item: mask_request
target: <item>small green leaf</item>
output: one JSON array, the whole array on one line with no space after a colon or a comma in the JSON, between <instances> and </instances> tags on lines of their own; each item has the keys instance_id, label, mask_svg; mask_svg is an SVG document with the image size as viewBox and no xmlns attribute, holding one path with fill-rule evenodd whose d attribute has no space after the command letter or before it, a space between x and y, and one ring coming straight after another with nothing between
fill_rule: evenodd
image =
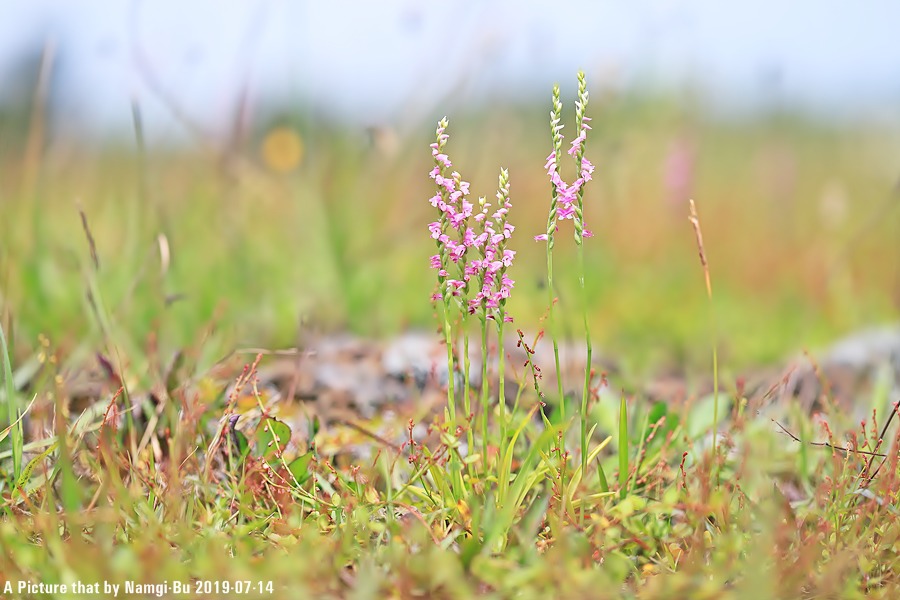
<instances>
[{"instance_id":1,"label":"small green leaf","mask_svg":"<svg viewBox=\"0 0 900 600\"><path fill-rule=\"evenodd\" d=\"M232 438L240 460L244 460L249 454L251 449L249 441L244 433L240 431L234 430Z\"/></svg>"},{"instance_id":2,"label":"small green leaf","mask_svg":"<svg viewBox=\"0 0 900 600\"><path fill-rule=\"evenodd\" d=\"M637 572L636 568L633 560L620 551L612 551L605 556L604 561L604 572L607 573L611 581L619 584L623 583L629 575Z\"/></svg>"},{"instance_id":3,"label":"small green leaf","mask_svg":"<svg viewBox=\"0 0 900 600\"><path fill-rule=\"evenodd\" d=\"M57 449L58 441L55 442L39 455L32 459L23 470L16 483L16 489L22 489L27 484L31 477L32 473L37 466L39 464Z\"/></svg>"},{"instance_id":4,"label":"small green leaf","mask_svg":"<svg viewBox=\"0 0 900 600\"><path fill-rule=\"evenodd\" d=\"M288 469L295 479L300 486L309 479L311 475L309 471L309 465L313 455L311 451L296 458L288 464Z\"/></svg>"},{"instance_id":5,"label":"small green leaf","mask_svg":"<svg viewBox=\"0 0 900 600\"><path fill-rule=\"evenodd\" d=\"M669 417L667 405L663 402L655 402L648 413L647 421L650 426L652 426L659 422L665 416L666 420L662 426L666 429L673 427L674 425ZM647 435L648 437L654 432L651 430L647 430ZM656 437L660 437L658 433Z\"/></svg>"},{"instance_id":6,"label":"small green leaf","mask_svg":"<svg viewBox=\"0 0 900 600\"><path fill-rule=\"evenodd\" d=\"M666 403L661 401L656 401L650 409L649 416L650 423L654 423L664 416L666 416L668 412L668 407Z\"/></svg>"},{"instance_id":7,"label":"small green leaf","mask_svg":"<svg viewBox=\"0 0 900 600\"><path fill-rule=\"evenodd\" d=\"M234 414L229 417L228 423L229 433L229 444L232 455L237 457L239 462L243 462L249 454L251 449L249 441L247 437L243 432L236 429L236 425L240 418L240 415Z\"/></svg>"},{"instance_id":8,"label":"small green leaf","mask_svg":"<svg viewBox=\"0 0 900 600\"><path fill-rule=\"evenodd\" d=\"M670 411L666 403L662 402L656 402L651 408L648 417L648 425L652 427L647 430L644 440L645 443L652 434L653 438L648 447L657 447L663 444L668 434L679 426L680 418L677 413ZM665 419L662 424L653 430L652 426L656 425L664 417Z\"/></svg>"},{"instance_id":9,"label":"small green leaf","mask_svg":"<svg viewBox=\"0 0 900 600\"><path fill-rule=\"evenodd\" d=\"M598 475L599 483L601 492L605 493L609 493L609 484L604 470L601 461L597 462Z\"/></svg>"},{"instance_id":10,"label":"small green leaf","mask_svg":"<svg viewBox=\"0 0 900 600\"><path fill-rule=\"evenodd\" d=\"M313 441L321 429L321 423L320 419L318 415L314 415L312 419L308 422L308 439Z\"/></svg>"}]
</instances>

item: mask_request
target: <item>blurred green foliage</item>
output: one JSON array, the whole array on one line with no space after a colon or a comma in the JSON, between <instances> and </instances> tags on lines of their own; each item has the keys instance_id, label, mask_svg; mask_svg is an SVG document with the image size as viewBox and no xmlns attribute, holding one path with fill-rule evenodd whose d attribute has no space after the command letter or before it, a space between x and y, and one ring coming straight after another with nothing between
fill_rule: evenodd
<instances>
[{"instance_id":1,"label":"blurred green foliage","mask_svg":"<svg viewBox=\"0 0 900 600\"><path fill-rule=\"evenodd\" d=\"M310 118L264 119L272 125L221 152L198 140L184 147L157 147L138 152L131 140L83 147L78 140L48 139L31 165L23 153L7 152L0 166L0 301L19 355L26 354L43 332L64 348L92 338L82 277L90 256L77 209L83 207L100 256L98 281L122 344L143 348L152 332L163 348L174 349L198 338L213 322L220 344L293 345L301 317L326 329L347 329L381 337L407 327L432 327L429 221L435 216L429 204L429 122L403 132L341 128ZM615 357L634 370L706 366L708 350L707 306L685 195L695 198L704 232L726 369L775 360L801 346L815 345L860 325L896 319L900 302L900 212L896 193L898 133L865 123L823 124L784 114L744 121L709 118L704 111L659 99L600 97L591 102L594 131L586 152L598 167L586 197L587 221L597 236L587 246L593 330L600 354ZM500 106L451 119L449 154L475 194L493 198L499 167L511 170L516 288L509 306L518 327L536 331L545 308L543 245L531 241L545 223L550 189L542 168L550 143L543 107ZM303 156L299 166L287 172L263 153L267 133L287 128L299 137ZM563 231L556 253L562 315L576 313L573 243Z\"/></svg>"}]
</instances>

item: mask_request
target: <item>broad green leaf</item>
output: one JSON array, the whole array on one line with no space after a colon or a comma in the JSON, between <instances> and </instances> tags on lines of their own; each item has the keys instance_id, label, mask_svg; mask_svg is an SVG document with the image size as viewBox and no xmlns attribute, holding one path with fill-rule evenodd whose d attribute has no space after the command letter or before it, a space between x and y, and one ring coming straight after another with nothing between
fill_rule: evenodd
<instances>
[{"instance_id":1,"label":"broad green leaf","mask_svg":"<svg viewBox=\"0 0 900 600\"><path fill-rule=\"evenodd\" d=\"M311 475L309 471L309 465L313 456L313 452L310 451L296 458L288 464L288 469L295 479L298 484L301 485L309 479Z\"/></svg>"},{"instance_id":2,"label":"broad green leaf","mask_svg":"<svg viewBox=\"0 0 900 600\"><path fill-rule=\"evenodd\" d=\"M700 399L691 408L687 416L687 432L690 438L695 440L710 432L714 424L715 395L711 394ZM731 399L720 392L719 397L720 402L719 407L719 415L728 414L731 410Z\"/></svg>"},{"instance_id":3,"label":"broad green leaf","mask_svg":"<svg viewBox=\"0 0 900 600\"><path fill-rule=\"evenodd\" d=\"M291 429L287 424L274 418L271 417L261 420L257 428L255 436L256 447L255 451L256 455L265 460L270 462L279 457L290 441L291 437Z\"/></svg>"},{"instance_id":4,"label":"broad green leaf","mask_svg":"<svg viewBox=\"0 0 900 600\"><path fill-rule=\"evenodd\" d=\"M659 422L661 418L665 417L665 420L661 426L656 429L651 445L662 444L666 438L667 434L678 426L678 415L670 411L666 403L662 402L656 402L651 408L648 417L648 424L652 426ZM644 441L653 433L652 429L648 430Z\"/></svg>"}]
</instances>

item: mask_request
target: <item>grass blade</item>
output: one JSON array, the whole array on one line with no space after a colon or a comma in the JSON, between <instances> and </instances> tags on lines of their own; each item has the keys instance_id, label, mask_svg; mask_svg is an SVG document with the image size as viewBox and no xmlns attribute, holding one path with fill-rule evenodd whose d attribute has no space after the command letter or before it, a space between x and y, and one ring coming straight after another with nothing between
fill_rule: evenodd
<instances>
[{"instance_id":1,"label":"grass blade","mask_svg":"<svg viewBox=\"0 0 900 600\"><path fill-rule=\"evenodd\" d=\"M2 324L0 322L0 360L2 360L3 375L5 394L6 412L11 432L11 440L13 464L13 477L18 480L21 474L24 436L23 431L23 426L16 397L12 371L11 359L5 334Z\"/></svg>"}]
</instances>

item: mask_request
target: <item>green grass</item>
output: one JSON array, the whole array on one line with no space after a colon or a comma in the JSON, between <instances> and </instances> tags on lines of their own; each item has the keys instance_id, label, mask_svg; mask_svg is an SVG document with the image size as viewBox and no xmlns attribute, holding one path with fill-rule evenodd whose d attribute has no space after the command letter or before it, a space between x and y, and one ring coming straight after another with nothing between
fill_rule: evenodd
<instances>
[{"instance_id":1,"label":"green grass","mask_svg":"<svg viewBox=\"0 0 900 600\"><path fill-rule=\"evenodd\" d=\"M803 122L725 124L693 119L690 126L699 148L695 189L714 286L722 393L719 453L709 452L710 398L671 408L639 397L593 405L587 435L571 412L561 421L540 418L535 396L527 392L511 414L490 410L488 424L458 417L459 431L435 417L433 441L427 446L381 447L365 461L333 449L332 430L287 432L253 385L253 357L230 355L236 346L293 346L308 324L380 336L409 327L434 327L432 280L427 136L414 136L392 157L367 148L346 131L306 128L306 161L291 175L270 174L251 148L231 167L195 152L158 150L142 165L127 152L76 153L42 161L34 190L19 179L18 155L0 160L0 323L4 329L2 418L11 421L35 398L27 422L46 425L40 436L13 428L0 444L0 596L6 582L71 583L251 582L251 597L852 597L897 595L897 426L880 445L873 431L833 439L839 447L878 449L888 460L871 482L867 455L808 445L822 433L809 417L788 406L776 417L801 443L767 420L744 414L741 399L729 397L734 374L868 323L897 319L900 275L883 257L900 255L896 212L883 212L896 176L884 151L897 141L888 132L862 128L826 128ZM666 147L685 121L665 106L610 101L596 113L589 155L598 168L585 198L587 222L597 236L584 246L585 291L595 353L616 358L632 383L667 368L699 376L710 373L709 306L686 207L666 204L660 177ZM510 169L517 288L507 307L520 327L537 331L546 303L544 247L530 238L546 229L547 183L540 169L547 152L542 110L510 108L463 119L453 133L454 166L471 178L473 190L493 189L498 162ZM108 358L115 385L80 414L64 403L55 378L86 365L98 351ZM559 243L553 253L560 329L575 340L583 333L574 245ZM241 384L254 409L223 392L251 362ZM773 172L772 152L791 155L792 173ZM80 223L79 202L96 245L96 265ZM466 458L459 446L472 438L489 450ZM232 434L228 418L236 410L251 421ZM833 431L853 431L842 415L830 415ZM844 195L846 217L830 218Z\"/></svg>"}]
</instances>

